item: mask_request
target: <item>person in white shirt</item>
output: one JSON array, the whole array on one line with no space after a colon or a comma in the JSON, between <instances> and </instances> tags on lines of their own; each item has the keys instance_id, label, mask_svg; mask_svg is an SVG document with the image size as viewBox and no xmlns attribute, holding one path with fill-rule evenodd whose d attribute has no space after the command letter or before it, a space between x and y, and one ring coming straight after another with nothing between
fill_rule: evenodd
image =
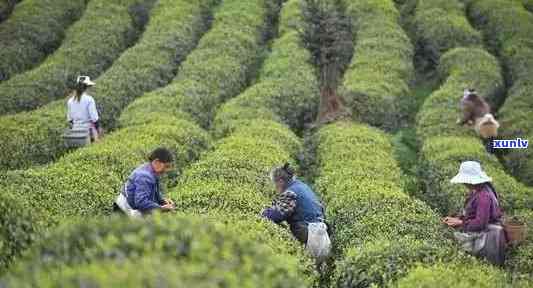
<instances>
[{"instance_id":1,"label":"person in white shirt","mask_svg":"<svg viewBox=\"0 0 533 288\"><path fill-rule=\"evenodd\" d=\"M71 128L76 127L85 127L89 128L91 139L91 141L97 141L99 136L100 127L99 126L99 117L95 102L92 96L88 95L86 92L88 88L96 85L91 80L89 76L78 76L76 83L76 87L68 101L67 105L68 111L66 116Z\"/></svg>"}]
</instances>

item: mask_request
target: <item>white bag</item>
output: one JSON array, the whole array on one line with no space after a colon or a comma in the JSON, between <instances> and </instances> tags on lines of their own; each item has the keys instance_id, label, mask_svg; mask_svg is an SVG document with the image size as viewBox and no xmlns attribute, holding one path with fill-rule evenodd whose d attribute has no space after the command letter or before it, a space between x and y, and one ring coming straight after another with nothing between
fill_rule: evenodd
<instances>
[{"instance_id":1,"label":"white bag","mask_svg":"<svg viewBox=\"0 0 533 288\"><path fill-rule=\"evenodd\" d=\"M140 218L142 217L142 213L138 210L132 209L128 203L126 197L121 193L120 192L115 202L120 209L126 213L129 217L134 218Z\"/></svg>"},{"instance_id":2,"label":"white bag","mask_svg":"<svg viewBox=\"0 0 533 288\"><path fill-rule=\"evenodd\" d=\"M318 262L321 262L327 258L330 252L331 248L331 242L329 236L327 232L327 225L322 222L318 222L314 223L308 223L308 237L307 241L306 248L311 254L312 256L316 258Z\"/></svg>"}]
</instances>

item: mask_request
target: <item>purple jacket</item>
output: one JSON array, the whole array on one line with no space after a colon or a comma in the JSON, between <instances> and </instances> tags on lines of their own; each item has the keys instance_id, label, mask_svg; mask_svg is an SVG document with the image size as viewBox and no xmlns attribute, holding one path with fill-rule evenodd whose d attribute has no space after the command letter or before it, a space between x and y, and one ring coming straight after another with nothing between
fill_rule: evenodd
<instances>
[{"instance_id":1,"label":"purple jacket","mask_svg":"<svg viewBox=\"0 0 533 288\"><path fill-rule=\"evenodd\" d=\"M131 208L143 212L143 213L152 211L151 210L160 208L164 204L160 186L159 176L154 171L150 163L147 163L135 169L128 178L125 184L122 192Z\"/></svg>"},{"instance_id":2,"label":"purple jacket","mask_svg":"<svg viewBox=\"0 0 533 288\"><path fill-rule=\"evenodd\" d=\"M461 218L463 221L463 230L467 232L479 232L485 230L490 223L494 223L499 221L503 214L498 201L497 196L493 189L487 184L482 185L477 185L470 193L465 203L465 206L463 214Z\"/></svg>"}]
</instances>

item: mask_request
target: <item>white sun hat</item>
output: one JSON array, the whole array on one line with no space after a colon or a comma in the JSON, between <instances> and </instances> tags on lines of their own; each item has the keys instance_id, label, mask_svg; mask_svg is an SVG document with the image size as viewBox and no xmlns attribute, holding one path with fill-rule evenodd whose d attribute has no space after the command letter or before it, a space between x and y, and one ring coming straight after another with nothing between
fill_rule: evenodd
<instances>
[{"instance_id":1,"label":"white sun hat","mask_svg":"<svg viewBox=\"0 0 533 288\"><path fill-rule=\"evenodd\" d=\"M483 171L482 171L480 163L475 161L464 161L460 166L459 173L450 180L451 183L458 183L471 184L473 185L492 181L491 177L490 177Z\"/></svg>"},{"instance_id":2,"label":"white sun hat","mask_svg":"<svg viewBox=\"0 0 533 288\"><path fill-rule=\"evenodd\" d=\"M89 76L78 76L77 79L76 83L79 83L84 84L88 86L94 86L96 83L92 81L91 80Z\"/></svg>"}]
</instances>

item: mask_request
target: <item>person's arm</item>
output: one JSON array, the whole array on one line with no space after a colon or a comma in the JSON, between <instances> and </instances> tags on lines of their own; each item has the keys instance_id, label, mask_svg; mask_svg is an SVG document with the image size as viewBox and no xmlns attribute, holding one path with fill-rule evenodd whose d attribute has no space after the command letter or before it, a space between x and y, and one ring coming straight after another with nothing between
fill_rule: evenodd
<instances>
[{"instance_id":1,"label":"person's arm","mask_svg":"<svg viewBox=\"0 0 533 288\"><path fill-rule=\"evenodd\" d=\"M467 220L463 222L463 228L465 231L478 232L484 230L487 226L489 222L490 203L490 199L488 193L480 193L477 200L478 200L475 219Z\"/></svg>"},{"instance_id":2,"label":"person's arm","mask_svg":"<svg viewBox=\"0 0 533 288\"><path fill-rule=\"evenodd\" d=\"M88 109L89 111L90 121L96 125L94 126L98 125L99 117L95 102L93 98L90 98Z\"/></svg>"},{"instance_id":3,"label":"person's arm","mask_svg":"<svg viewBox=\"0 0 533 288\"><path fill-rule=\"evenodd\" d=\"M268 208L263 211L262 216L276 223L280 223L288 219L294 212L296 205L296 200L297 198L295 193L291 191L286 191L279 195L279 196L274 202L272 206Z\"/></svg>"},{"instance_id":4,"label":"person's arm","mask_svg":"<svg viewBox=\"0 0 533 288\"><path fill-rule=\"evenodd\" d=\"M155 209L162 208L158 203L152 201L150 195L155 191L151 191L150 182L147 177L140 177L134 181L135 189L134 200L133 198L135 209L145 212Z\"/></svg>"}]
</instances>

